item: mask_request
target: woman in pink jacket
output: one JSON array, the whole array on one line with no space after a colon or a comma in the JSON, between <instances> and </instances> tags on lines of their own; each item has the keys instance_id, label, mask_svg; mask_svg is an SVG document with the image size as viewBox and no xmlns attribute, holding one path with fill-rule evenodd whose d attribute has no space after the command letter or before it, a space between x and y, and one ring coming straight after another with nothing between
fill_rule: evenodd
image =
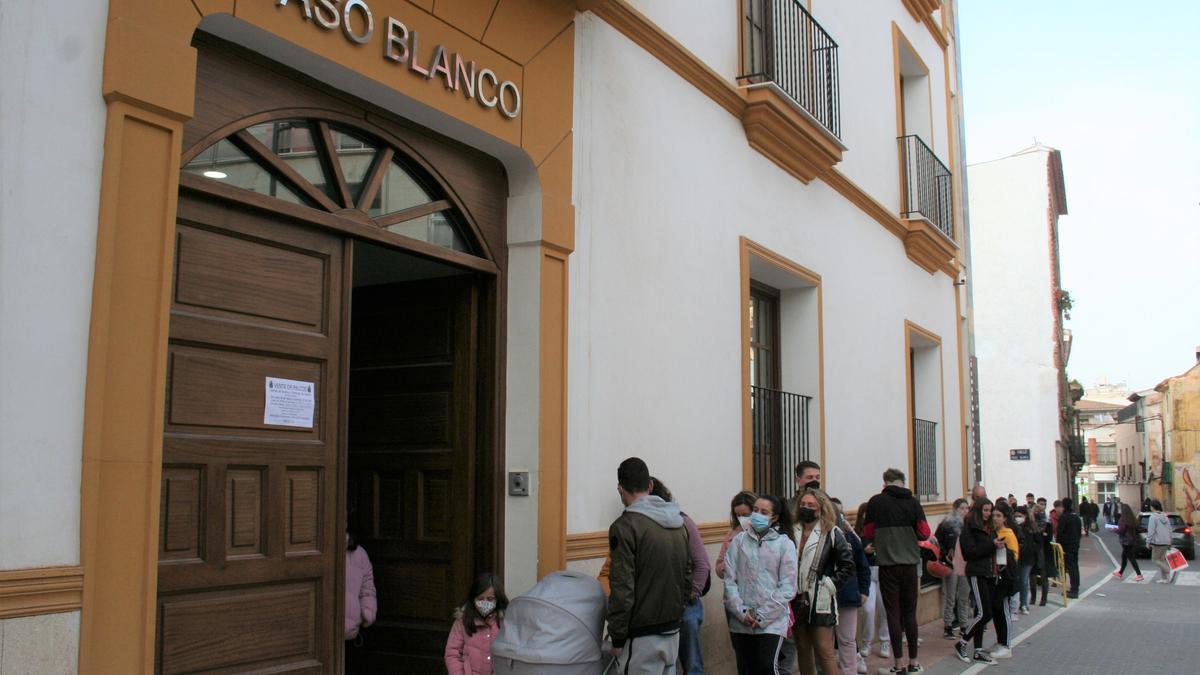
<instances>
[{"instance_id":1,"label":"woman in pink jacket","mask_svg":"<svg viewBox=\"0 0 1200 675\"><path fill-rule=\"evenodd\" d=\"M490 572L478 576L472 586L465 604L457 610L444 653L445 664L449 675L492 675L493 671L491 652L491 647L503 622L503 617L508 601L499 578Z\"/></svg>"},{"instance_id":2,"label":"woman in pink jacket","mask_svg":"<svg viewBox=\"0 0 1200 675\"><path fill-rule=\"evenodd\" d=\"M360 629L372 625L376 618L377 610L376 591L373 580L373 569L366 551L358 545L351 530L348 526L346 534L346 553L345 570L346 574L344 638L346 642L346 661L349 666L354 660L354 648L362 645Z\"/></svg>"}]
</instances>

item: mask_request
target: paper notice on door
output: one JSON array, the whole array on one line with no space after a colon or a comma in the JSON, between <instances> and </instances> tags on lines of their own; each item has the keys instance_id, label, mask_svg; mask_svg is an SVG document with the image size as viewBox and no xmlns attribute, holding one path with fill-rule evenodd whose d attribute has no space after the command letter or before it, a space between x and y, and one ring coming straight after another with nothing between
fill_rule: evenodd
<instances>
[{"instance_id":1,"label":"paper notice on door","mask_svg":"<svg viewBox=\"0 0 1200 675\"><path fill-rule=\"evenodd\" d=\"M295 427L313 428L313 418L315 403L315 383L279 378L267 377L265 384L264 424Z\"/></svg>"}]
</instances>

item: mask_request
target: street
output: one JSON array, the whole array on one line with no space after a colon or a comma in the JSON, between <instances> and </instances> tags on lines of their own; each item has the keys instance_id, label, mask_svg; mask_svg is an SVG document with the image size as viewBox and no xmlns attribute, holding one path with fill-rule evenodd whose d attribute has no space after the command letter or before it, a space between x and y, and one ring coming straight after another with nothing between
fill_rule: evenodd
<instances>
[{"instance_id":1,"label":"street","mask_svg":"<svg viewBox=\"0 0 1200 675\"><path fill-rule=\"evenodd\" d=\"M986 669L990 673L1086 674L1111 673L1180 675L1200 672L1200 663L1192 650L1200 623L1196 608L1200 597L1200 575L1193 561L1173 586L1153 583L1160 576L1149 559L1138 559L1146 580L1134 583L1130 567L1123 582L1111 576L1119 561L1120 547L1115 535L1104 530L1083 540L1080 555L1081 574L1080 599L1063 608L1061 595L1052 595L1047 607L1032 607L1033 613L1018 618L1012 643L1013 657L991 665L963 664L950 654L925 670L930 674L979 673ZM984 647L994 644L995 634L990 625Z\"/></svg>"}]
</instances>

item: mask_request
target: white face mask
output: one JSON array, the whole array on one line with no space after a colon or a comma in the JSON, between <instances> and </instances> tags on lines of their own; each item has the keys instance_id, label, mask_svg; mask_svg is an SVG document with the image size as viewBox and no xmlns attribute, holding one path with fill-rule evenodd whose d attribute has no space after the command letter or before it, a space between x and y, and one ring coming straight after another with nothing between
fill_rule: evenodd
<instances>
[{"instance_id":1,"label":"white face mask","mask_svg":"<svg viewBox=\"0 0 1200 675\"><path fill-rule=\"evenodd\" d=\"M475 600L474 603L477 610L481 616L486 617L490 615L496 608L496 601L492 600Z\"/></svg>"},{"instance_id":2,"label":"white face mask","mask_svg":"<svg viewBox=\"0 0 1200 675\"><path fill-rule=\"evenodd\" d=\"M1015 520L1015 523L1019 525L1023 524L1026 520L1027 519L1023 516L1016 516L1014 520Z\"/></svg>"}]
</instances>

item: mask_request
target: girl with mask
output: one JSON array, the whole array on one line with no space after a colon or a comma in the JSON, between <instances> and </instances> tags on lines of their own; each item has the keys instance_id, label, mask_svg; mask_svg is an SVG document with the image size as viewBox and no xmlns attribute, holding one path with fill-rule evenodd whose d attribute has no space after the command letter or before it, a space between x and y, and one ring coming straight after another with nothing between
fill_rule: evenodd
<instances>
[{"instance_id":1,"label":"girl with mask","mask_svg":"<svg viewBox=\"0 0 1200 675\"><path fill-rule=\"evenodd\" d=\"M478 576L472 585L465 603L455 613L455 619L445 648L444 657L448 675L492 675L491 647L501 627L508 600L499 578L490 572Z\"/></svg>"},{"instance_id":2,"label":"girl with mask","mask_svg":"<svg viewBox=\"0 0 1200 675\"><path fill-rule=\"evenodd\" d=\"M773 675L776 671L776 660L790 626L789 603L796 594L797 554L791 519L781 499L775 496L761 496L755 501L751 515L740 519L741 530L733 538L724 556L724 603L739 675Z\"/></svg>"},{"instance_id":3,"label":"girl with mask","mask_svg":"<svg viewBox=\"0 0 1200 675\"><path fill-rule=\"evenodd\" d=\"M1030 596L1030 581L1031 573L1035 567L1040 569L1043 544L1041 528L1025 506L1018 506L1014 514L1014 522L1019 543L1019 606L1018 610L1020 614L1029 614Z\"/></svg>"},{"instance_id":4,"label":"girl with mask","mask_svg":"<svg viewBox=\"0 0 1200 675\"><path fill-rule=\"evenodd\" d=\"M795 534L799 551L798 590L792 605L795 618L794 628L800 672L804 675L816 675L818 665L822 672L831 674L841 672L834 652L834 628L839 622L838 591L855 573L854 553L844 534L836 525L836 513L832 504L821 491L810 488L800 493L797 502ZM850 645L854 643L855 636L851 634Z\"/></svg>"},{"instance_id":5,"label":"girl with mask","mask_svg":"<svg viewBox=\"0 0 1200 675\"><path fill-rule=\"evenodd\" d=\"M346 575L344 621L345 657L348 671L359 660L358 651L363 645L361 629L372 625L376 619L377 609L376 589L373 580L373 569L366 551L357 543L352 527L348 525L346 529L345 574Z\"/></svg>"}]
</instances>

